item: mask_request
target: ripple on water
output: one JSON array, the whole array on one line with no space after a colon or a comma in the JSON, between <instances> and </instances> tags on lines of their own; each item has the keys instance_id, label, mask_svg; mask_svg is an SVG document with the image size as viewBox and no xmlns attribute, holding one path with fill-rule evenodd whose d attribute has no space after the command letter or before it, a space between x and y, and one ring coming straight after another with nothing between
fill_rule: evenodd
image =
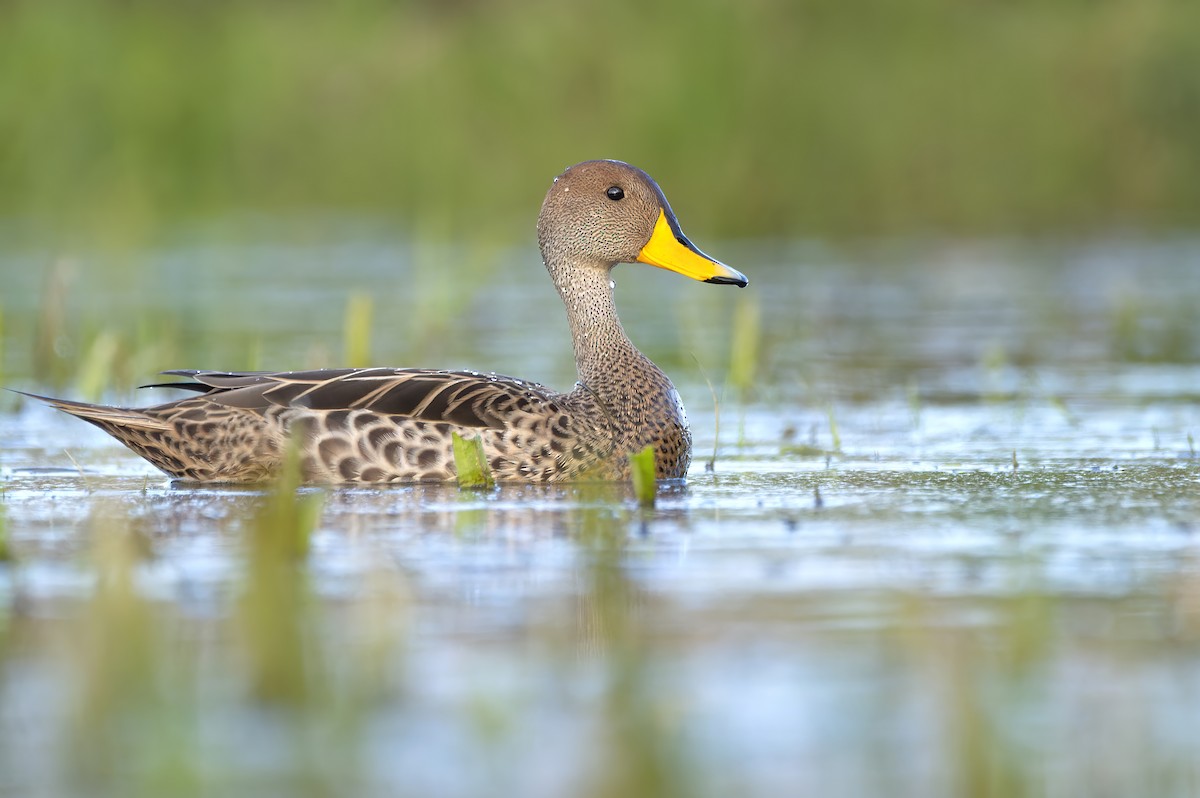
<instances>
[{"instance_id":1,"label":"ripple on water","mask_svg":"<svg viewBox=\"0 0 1200 798\"><path fill-rule=\"evenodd\" d=\"M695 429L695 462L686 485L663 486L655 510L639 511L625 488L506 486L485 494L439 486L311 488L324 502L304 571L319 616L309 647L346 669L362 657L343 654L381 628L401 641L374 654L405 697L374 708L357 778L414 792L486 793L488 769L457 765L503 760L525 776L509 775L510 794L557 795L597 749L596 726L668 730L715 793L940 794L967 751L1004 751L1003 762L1051 762L1064 795L1095 792L1090 769L1101 760L1128 786L1150 771L1196 782L1200 620L1200 469L1192 437L1200 427L1200 334L1191 318L1200 291L1195 242L1125 242L1048 248L999 242L839 257L829 251L732 246L729 259L750 275L763 322L758 386L744 401L719 387L727 367L731 295L649 274L644 282L622 279L617 298L631 335L675 376ZM54 772L54 741L29 742L30 718L71 717L68 702L92 674L63 652L89 651L86 634L38 647L71 621L95 612L97 530L113 524L141 535L150 556L130 576L181 646L201 641L202 751L228 771L271 772L289 748L277 718L248 709L236 687L247 677L228 662L239 633L222 626L250 591L246 532L264 497L259 488L176 486L93 428L35 405L0 413L0 513L18 564L0 567L0 656L11 639L25 646L0 671L0 773ZM156 281L181 288L154 300L181 319L183 338L208 341L203 362L155 363L150 367L220 366L217 355L245 356L245 339L258 338L264 358L292 368L342 334L336 291L415 274L411 251L384 240L328 250L279 246L164 253ZM410 318L432 319L417 297L387 295L397 312L377 315L378 342L395 342L395 362L494 369L568 387L574 378L562 319L552 313L502 314L515 303L556 301L524 251L479 277L494 298L449 321L463 334L419 341ZM82 271L68 304L87 327L105 310L133 319L155 310L141 294L115 297L97 273ZM21 385L33 315L5 307L5 365ZM722 417L714 471L706 471L717 427L697 362L718 384ZM5 296L34 309L37 285L17 279ZM286 297L277 293L280 268L296 276Z\"/></svg>"}]
</instances>

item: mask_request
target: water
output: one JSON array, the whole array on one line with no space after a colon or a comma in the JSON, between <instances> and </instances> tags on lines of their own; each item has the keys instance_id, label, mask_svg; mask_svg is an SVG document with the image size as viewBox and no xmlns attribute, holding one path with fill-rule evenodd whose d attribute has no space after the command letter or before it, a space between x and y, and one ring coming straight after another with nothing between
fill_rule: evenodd
<instances>
[{"instance_id":1,"label":"water","mask_svg":"<svg viewBox=\"0 0 1200 798\"><path fill-rule=\"evenodd\" d=\"M1 504L16 562L0 571L0 792L17 795L149 792L195 784L220 792L454 795L665 794L1200 794L1200 470L1192 437L1200 432L1199 243L1183 240L879 245L848 250L765 244L708 248L751 276L747 292L694 284L650 269L620 268L617 300L632 337L675 377L695 428L695 461L686 485L663 485L655 510L639 511L625 488L507 486L486 494L434 486L305 490L323 502L297 599L254 627L255 558L248 551L260 490L177 487L90 426L29 404L0 415ZM492 369L565 387L572 381L570 346L554 294L529 251L486 258L455 250L417 250L359 231L347 241L201 246L191 242L147 255L114 283L104 266L79 259L65 304L82 329L149 315L174 318L181 353L205 362L154 362L143 369L244 366L250 349L270 368L337 364L344 301L353 290L376 297L375 354L379 363ZM28 340L41 283L25 271L3 298L9 382L31 386ZM753 391L725 386L736 301L759 302L762 354ZM294 626L301 632L268 644L304 666L302 697L262 699L253 638ZM142 549L132 563L103 552L112 529L134 531ZM717 430L705 372L723 394L715 470L706 470ZM126 567L133 598L112 587ZM89 744L122 763L95 763Z\"/></svg>"}]
</instances>

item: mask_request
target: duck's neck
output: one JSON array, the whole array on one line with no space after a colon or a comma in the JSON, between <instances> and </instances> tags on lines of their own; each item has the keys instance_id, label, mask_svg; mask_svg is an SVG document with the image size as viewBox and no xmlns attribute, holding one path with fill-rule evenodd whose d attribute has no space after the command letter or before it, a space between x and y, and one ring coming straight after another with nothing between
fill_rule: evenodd
<instances>
[{"instance_id":1,"label":"duck's neck","mask_svg":"<svg viewBox=\"0 0 1200 798\"><path fill-rule=\"evenodd\" d=\"M631 397L631 391L659 388L665 392L673 389L663 373L635 347L626 334L617 315L614 298L614 287L609 268L599 265L594 268L576 268L552 274L565 306L571 331L579 379L588 390L608 403L626 404L632 399L639 404L638 397Z\"/></svg>"}]
</instances>

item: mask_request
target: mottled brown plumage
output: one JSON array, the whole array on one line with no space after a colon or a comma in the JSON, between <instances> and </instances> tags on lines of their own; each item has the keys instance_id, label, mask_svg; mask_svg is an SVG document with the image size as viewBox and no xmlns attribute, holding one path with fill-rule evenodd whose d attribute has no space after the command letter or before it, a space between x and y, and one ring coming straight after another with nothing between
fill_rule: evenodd
<instances>
[{"instance_id":1,"label":"mottled brown plumage","mask_svg":"<svg viewBox=\"0 0 1200 798\"><path fill-rule=\"evenodd\" d=\"M682 478L690 461L691 438L678 394L664 373L636 349L625 334L615 311L610 273L615 263L641 261L710 282L746 285L744 276L702 254L685 239L661 190L645 172L618 161L590 161L573 166L556 178L543 203L537 226L543 260L567 310L579 376L575 389L564 393L510 377L462 371L376 368L279 373L164 372L190 379L174 386L197 391L197 396L148 408L126 409L37 397L100 427L172 477L195 481L246 482L268 478L278 470L290 437L298 443L306 479L316 482L402 482L455 479L450 432L480 438L496 480L550 481L627 478L628 454L653 445L658 478Z\"/></svg>"}]
</instances>

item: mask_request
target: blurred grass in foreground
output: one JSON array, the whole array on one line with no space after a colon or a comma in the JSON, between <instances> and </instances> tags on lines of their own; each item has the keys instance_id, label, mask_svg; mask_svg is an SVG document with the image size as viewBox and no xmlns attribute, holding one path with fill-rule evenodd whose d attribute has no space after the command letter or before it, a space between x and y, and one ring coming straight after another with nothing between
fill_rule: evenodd
<instances>
[{"instance_id":1,"label":"blurred grass in foreground","mask_svg":"<svg viewBox=\"0 0 1200 798\"><path fill-rule=\"evenodd\" d=\"M1055 594L1041 580L1054 556L1032 555L1022 584L995 596L946 595L940 589L865 591L860 598L883 609L864 625L836 591L762 592L699 605L641 577L649 550L634 537L661 516L633 508L627 491L603 485L575 489L565 533L579 555L578 590L533 597L516 627L480 637L469 619L487 611L467 596L454 600L382 557L350 590L334 587L306 555L308 532L337 518L314 519L314 496L284 479L271 493L244 496L212 533L239 541L234 583L209 597L165 597L154 569L174 566L157 551L173 542L153 535L154 520L128 513L109 497L97 498L81 542L90 542L92 586L77 598L49 601L35 596L0 606L0 689L37 696L37 756L7 761L3 784L56 794L127 795L287 794L316 796L429 794L409 784L441 784L458 796L539 785L541 795L638 796L774 794L801 786L856 784L863 794L1018 796L1095 793L1184 795L1197 774L1196 761L1181 759L1187 720L1163 711L1161 690L1190 672L1200 638L1194 572L1118 597ZM699 665L732 645L748 677L784 666L800 677L815 665L831 682L787 693L797 712L836 712L825 739L765 739L753 747L768 752L733 762L721 748L726 733ZM484 678L446 693L445 678L428 669L458 651L479 675L519 667L519 686ZM463 513L462 544L483 544L503 526L495 505ZM4 735L23 734L27 700L0 717ZM725 688L736 701L763 701L764 695L733 677ZM840 738L857 743L827 761L812 761ZM26 557L4 566L21 584ZM425 763L418 778L405 751L418 751ZM433 611L445 624L407 623ZM734 752L747 752L747 740L728 740ZM355 533L333 532L352 550ZM796 755L772 765L771 751Z\"/></svg>"},{"instance_id":2,"label":"blurred grass in foreground","mask_svg":"<svg viewBox=\"0 0 1200 798\"><path fill-rule=\"evenodd\" d=\"M1113 225L1193 225L1200 216L1200 5L1183 0L969 3L954 0L750 2L481 2L209 3L118 2L111 0L16 0L0 7L0 215L35 225L36 240L140 242L179 218L244 211L336 210L394 215L422 236L526 238L547 180L568 164L589 157L619 157L642 165L660 179L689 227L710 236L1093 229Z\"/></svg>"}]
</instances>

